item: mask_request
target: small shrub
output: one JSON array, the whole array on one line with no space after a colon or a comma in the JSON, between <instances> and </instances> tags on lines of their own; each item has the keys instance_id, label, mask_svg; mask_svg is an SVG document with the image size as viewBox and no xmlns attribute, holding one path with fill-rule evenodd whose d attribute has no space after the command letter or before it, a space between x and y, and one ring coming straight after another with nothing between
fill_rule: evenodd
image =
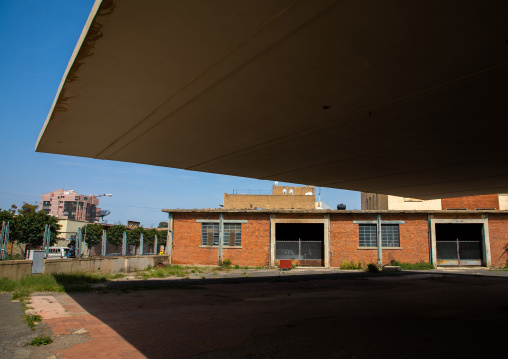
<instances>
[{"instance_id":1,"label":"small shrub","mask_svg":"<svg viewBox=\"0 0 508 359\"><path fill-rule=\"evenodd\" d=\"M234 269L240 269L241 268L237 263L234 267Z\"/></svg>"},{"instance_id":2,"label":"small shrub","mask_svg":"<svg viewBox=\"0 0 508 359\"><path fill-rule=\"evenodd\" d=\"M50 337L46 336L38 336L40 337L35 337L30 343L31 346L40 346L47 345L53 342L53 341Z\"/></svg>"},{"instance_id":3,"label":"small shrub","mask_svg":"<svg viewBox=\"0 0 508 359\"><path fill-rule=\"evenodd\" d=\"M230 267L232 263L231 260L232 259L226 258L228 259L224 259L222 262L221 266L228 268Z\"/></svg>"},{"instance_id":4,"label":"small shrub","mask_svg":"<svg viewBox=\"0 0 508 359\"><path fill-rule=\"evenodd\" d=\"M347 270L353 270L362 269L364 268L364 264L360 262L351 261L351 262L344 260L340 265L340 269Z\"/></svg>"},{"instance_id":5,"label":"small shrub","mask_svg":"<svg viewBox=\"0 0 508 359\"><path fill-rule=\"evenodd\" d=\"M374 273L378 273L380 272L379 268L376 264L370 263L367 266L368 273L369 272Z\"/></svg>"}]
</instances>

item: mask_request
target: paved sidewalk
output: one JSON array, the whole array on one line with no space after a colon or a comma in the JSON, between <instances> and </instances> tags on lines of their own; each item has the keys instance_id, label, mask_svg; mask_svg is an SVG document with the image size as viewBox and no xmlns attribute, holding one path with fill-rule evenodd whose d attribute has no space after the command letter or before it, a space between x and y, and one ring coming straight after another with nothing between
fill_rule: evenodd
<instances>
[{"instance_id":1,"label":"paved sidewalk","mask_svg":"<svg viewBox=\"0 0 508 359\"><path fill-rule=\"evenodd\" d=\"M34 337L40 333L40 330L32 331L28 325L23 321L22 317L24 313L21 307L21 303L18 301L11 301L11 293L2 293L0 296L0 358L7 358L16 359L27 358L30 356L31 352L30 348L26 346Z\"/></svg>"},{"instance_id":2,"label":"paved sidewalk","mask_svg":"<svg viewBox=\"0 0 508 359\"><path fill-rule=\"evenodd\" d=\"M62 347L46 346L56 358L303 358L311 357L370 358L489 357L506 352L505 343L506 324L508 320L508 277L499 277L421 272L416 275L391 276L345 277L332 276L312 279L299 276L300 280L288 280L285 276L274 281L221 283L213 284L197 280L188 285L175 285L164 288L146 290L106 289L95 293L45 294L33 295L33 306L42 316L56 338L81 338L81 342Z\"/></svg>"}]
</instances>

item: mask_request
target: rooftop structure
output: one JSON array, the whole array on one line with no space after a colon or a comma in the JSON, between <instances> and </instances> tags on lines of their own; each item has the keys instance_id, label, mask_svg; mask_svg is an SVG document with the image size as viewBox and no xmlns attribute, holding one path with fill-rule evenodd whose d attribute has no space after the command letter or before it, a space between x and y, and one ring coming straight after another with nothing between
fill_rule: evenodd
<instances>
[{"instance_id":1,"label":"rooftop structure","mask_svg":"<svg viewBox=\"0 0 508 359\"><path fill-rule=\"evenodd\" d=\"M373 193L366 193L362 192L361 197L361 210L421 210L419 211L445 210L508 210L508 194L494 194L462 197L438 199L432 200L424 200L413 198L409 198Z\"/></svg>"},{"instance_id":2,"label":"rooftop structure","mask_svg":"<svg viewBox=\"0 0 508 359\"><path fill-rule=\"evenodd\" d=\"M273 185L271 195L253 194L224 194L224 199L223 208L228 209L307 209L307 210L316 208L315 196L315 186L285 186Z\"/></svg>"}]
</instances>

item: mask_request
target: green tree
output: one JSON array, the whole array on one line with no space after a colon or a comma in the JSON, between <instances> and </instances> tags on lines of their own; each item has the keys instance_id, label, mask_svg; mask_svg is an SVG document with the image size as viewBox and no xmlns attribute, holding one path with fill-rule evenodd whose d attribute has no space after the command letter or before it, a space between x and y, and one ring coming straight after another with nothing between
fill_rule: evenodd
<instances>
[{"instance_id":1,"label":"green tree","mask_svg":"<svg viewBox=\"0 0 508 359\"><path fill-rule=\"evenodd\" d=\"M10 229L12 232L12 227L14 224L14 214L9 210L5 210L0 212L0 225L1 227L1 222L5 221L6 222L10 222Z\"/></svg>"},{"instance_id":2,"label":"green tree","mask_svg":"<svg viewBox=\"0 0 508 359\"><path fill-rule=\"evenodd\" d=\"M163 221L159 223L158 228L168 228L168 222Z\"/></svg>"},{"instance_id":3,"label":"green tree","mask_svg":"<svg viewBox=\"0 0 508 359\"><path fill-rule=\"evenodd\" d=\"M12 233L11 240L26 244L33 247L42 246L45 227L47 224L51 226L50 243L53 244L56 242L57 231L62 227L58 223L57 217L51 216L42 211L36 212L28 212L17 216L14 220L14 227L11 233Z\"/></svg>"},{"instance_id":4,"label":"green tree","mask_svg":"<svg viewBox=\"0 0 508 359\"><path fill-rule=\"evenodd\" d=\"M112 226L107 229L107 236L108 242L118 246L122 246L123 232L127 230L125 226L120 224L121 225L116 225Z\"/></svg>"},{"instance_id":5,"label":"green tree","mask_svg":"<svg viewBox=\"0 0 508 359\"><path fill-rule=\"evenodd\" d=\"M140 226L140 227L132 229L131 228L128 232L127 230L127 240L128 244L139 246L140 240L140 235L145 232L144 228Z\"/></svg>"},{"instance_id":6,"label":"green tree","mask_svg":"<svg viewBox=\"0 0 508 359\"><path fill-rule=\"evenodd\" d=\"M24 202L21 208L22 209L18 209L18 214L23 215L23 214L32 213L36 213L38 206L37 204L32 204L34 205Z\"/></svg>"},{"instance_id":7,"label":"green tree","mask_svg":"<svg viewBox=\"0 0 508 359\"><path fill-rule=\"evenodd\" d=\"M94 223L89 223L83 227L82 230L83 236L86 230L86 236L85 240L89 248L90 248L97 245L102 243L102 240L103 228L100 224Z\"/></svg>"}]
</instances>

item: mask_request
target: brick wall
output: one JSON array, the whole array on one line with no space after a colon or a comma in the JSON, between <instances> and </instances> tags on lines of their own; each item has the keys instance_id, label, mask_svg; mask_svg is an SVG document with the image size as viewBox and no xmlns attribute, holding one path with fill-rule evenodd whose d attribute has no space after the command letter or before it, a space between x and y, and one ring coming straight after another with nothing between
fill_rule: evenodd
<instances>
[{"instance_id":1,"label":"brick wall","mask_svg":"<svg viewBox=\"0 0 508 359\"><path fill-rule=\"evenodd\" d=\"M377 249L359 249L359 224L354 224L353 221L362 221L377 220L376 215L336 215L332 215L330 219L330 265L338 268L343 260L367 263L377 263ZM405 214L397 215L383 215L381 220L404 220L405 224L399 224L400 240L400 249L387 249L383 248L382 255L382 259L383 265L387 264L393 259L404 262L418 262L422 260L429 263L428 227L426 214Z\"/></svg>"},{"instance_id":2,"label":"brick wall","mask_svg":"<svg viewBox=\"0 0 508 359\"><path fill-rule=\"evenodd\" d=\"M218 246L208 247L201 246L201 230L202 224L195 221L201 219L219 220L219 213L200 213L180 214L176 213L174 217L173 248L173 264L187 264L218 265ZM223 247L223 259L231 259L232 263L244 266L268 266L269 256L270 222L269 214L256 213L246 214L226 213L224 220L246 220L249 222L241 224L242 236L241 234L242 242L241 247L233 248Z\"/></svg>"},{"instance_id":3,"label":"brick wall","mask_svg":"<svg viewBox=\"0 0 508 359\"><path fill-rule=\"evenodd\" d=\"M257 208L268 209L304 209L308 210L315 209L315 203L314 196L296 195L246 195L224 194L224 201L223 205L225 209L253 209Z\"/></svg>"},{"instance_id":4,"label":"brick wall","mask_svg":"<svg viewBox=\"0 0 508 359\"><path fill-rule=\"evenodd\" d=\"M449 198L443 198L441 201L443 210L450 209L466 209L470 210L483 209L494 209L499 210L499 201L498 194L491 194L489 195L469 196L465 197Z\"/></svg>"},{"instance_id":5,"label":"brick wall","mask_svg":"<svg viewBox=\"0 0 508 359\"><path fill-rule=\"evenodd\" d=\"M505 250L505 247L508 243L508 214L489 214L489 235L491 252L492 266L501 267L508 266L508 256Z\"/></svg>"},{"instance_id":6,"label":"brick wall","mask_svg":"<svg viewBox=\"0 0 508 359\"><path fill-rule=\"evenodd\" d=\"M253 266L264 266L269 264L270 240L270 215L266 213L225 213L225 220L248 220L242 226L242 243L241 248L223 248L223 259L229 258L235 264ZM201 223L196 222L197 219L207 219L216 220L220 217L218 213L176 213L174 223L173 264L187 264L218 265L218 247L201 247ZM359 225L352 222L357 221L376 220L376 214L332 213L330 217L330 265L338 268L343 260L367 263L377 263L377 249L359 249ZM399 225L400 237L400 249L383 249L383 264L387 264L393 259L405 262L418 262L422 260L429 263L429 244L427 214L411 213L402 214L382 214L382 220L406 221ZM504 213L489 214L489 234L491 249L492 266L497 262L497 266L508 265L508 257L503 248L508 242L508 214ZM437 219L482 219L482 214L471 214L439 213L432 216ZM276 219L323 219L325 215L321 214L288 214L276 214Z\"/></svg>"}]
</instances>

